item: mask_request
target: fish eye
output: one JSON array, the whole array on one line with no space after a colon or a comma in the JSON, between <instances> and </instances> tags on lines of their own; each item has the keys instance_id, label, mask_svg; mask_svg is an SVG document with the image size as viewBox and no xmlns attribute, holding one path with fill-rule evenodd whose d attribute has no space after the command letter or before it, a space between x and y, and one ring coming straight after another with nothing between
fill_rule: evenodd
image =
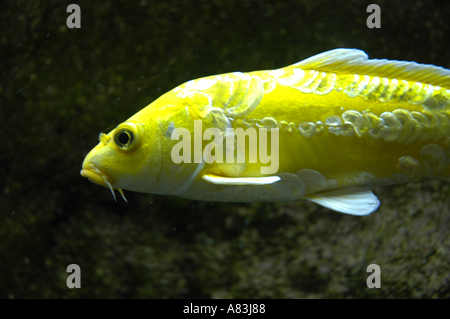
<instances>
[{"instance_id":1,"label":"fish eye","mask_svg":"<svg viewBox=\"0 0 450 319\"><path fill-rule=\"evenodd\" d=\"M120 129L115 135L115 142L117 145L118 146L123 149L129 149L132 144L134 139L134 135L133 132L127 129Z\"/></svg>"},{"instance_id":2,"label":"fish eye","mask_svg":"<svg viewBox=\"0 0 450 319\"><path fill-rule=\"evenodd\" d=\"M135 123L131 122L127 122L119 125L114 131L112 136L114 140L115 144L120 150L124 151L129 152L136 149L136 148L140 143L139 132L140 132L139 128Z\"/></svg>"}]
</instances>

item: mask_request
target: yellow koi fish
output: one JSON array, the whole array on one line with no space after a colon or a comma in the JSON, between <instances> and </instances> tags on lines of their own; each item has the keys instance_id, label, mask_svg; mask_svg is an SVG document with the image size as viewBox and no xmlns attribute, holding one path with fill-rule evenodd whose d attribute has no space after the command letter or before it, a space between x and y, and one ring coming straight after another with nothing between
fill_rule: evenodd
<instances>
[{"instance_id":1,"label":"yellow koi fish","mask_svg":"<svg viewBox=\"0 0 450 319\"><path fill-rule=\"evenodd\" d=\"M415 181L427 177L450 180L450 70L431 65L385 60L369 60L365 52L354 49L334 49L281 69L243 73L237 72L211 76L187 82L165 94L118 126L108 134L100 133L100 143L85 157L80 174L93 182L110 189L114 197L114 189L118 189L124 198L122 189L146 193L174 195L197 200L236 202L309 200L339 212L357 215L367 215L379 208L379 200L370 189L379 186ZM226 150L227 160L219 159L224 145L234 144L238 131L244 136L234 152ZM256 140L265 140L272 157L256 148L252 143L256 133Z\"/></svg>"}]
</instances>

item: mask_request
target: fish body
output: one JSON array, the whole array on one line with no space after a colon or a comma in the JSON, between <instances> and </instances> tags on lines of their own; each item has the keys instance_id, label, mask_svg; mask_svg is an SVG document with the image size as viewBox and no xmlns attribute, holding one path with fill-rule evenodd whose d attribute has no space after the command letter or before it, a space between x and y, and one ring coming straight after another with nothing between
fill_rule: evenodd
<instances>
[{"instance_id":1,"label":"fish body","mask_svg":"<svg viewBox=\"0 0 450 319\"><path fill-rule=\"evenodd\" d=\"M81 175L100 185L114 189L160 194L173 195L199 200L239 202L266 201L294 201L304 198L339 212L365 216L380 207L377 197L369 190L373 187L415 181L425 177L449 179L450 139L450 71L436 66L388 60L369 60L365 52L354 49L335 49L280 69L246 73L236 72L206 77L184 83L165 94L121 124L108 134L100 133L100 142L85 158ZM263 153L251 145L251 137L242 147L246 159L239 158L237 149L227 159L220 162L217 151L235 139L233 133L240 128L244 131L254 127L257 141L266 140L270 152ZM174 154L179 155L180 137L191 147L193 153L184 155L192 160L176 163ZM204 136L207 129L215 129L214 142L212 136ZM256 160L250 156L258 152ZM268 153L272 156L268 164Z\"/></svg>"}]
</instances>

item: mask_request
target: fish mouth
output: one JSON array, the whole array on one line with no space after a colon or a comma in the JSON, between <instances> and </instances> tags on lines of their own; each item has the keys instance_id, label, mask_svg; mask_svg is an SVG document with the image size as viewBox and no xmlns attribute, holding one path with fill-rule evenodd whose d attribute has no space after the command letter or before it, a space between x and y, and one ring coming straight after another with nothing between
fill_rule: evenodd
<instances>
[{"instance_id":1,"label":"fish mouth","mask_svg":"<svg viewBox=\"0 0 450 319\"><path fill-rule=\"evenodd\" d=\"M89 181L104 187L107 188L111 188L111 186L117 182L112 176L90 163L88 164L83 163L82 169L80 172L81 176L88 178Z\"/></svg>"},{"instance_id":2,"label":"fish mouth","mask_svg":"<svg viewBox=\"0 0 450 319\"><path fill-rule=\"evenodd\" d=\"M83 162L82 169L80 172L81 176L88 178L89 181L104 187L109 188L112 194L115 201L117 202L113 187L112 185L117 183L116 179L102 170L96 167L91 163ZM116 188L119 192L125 202L128 202L121 188Z\"/></svg>"}]
</instances>

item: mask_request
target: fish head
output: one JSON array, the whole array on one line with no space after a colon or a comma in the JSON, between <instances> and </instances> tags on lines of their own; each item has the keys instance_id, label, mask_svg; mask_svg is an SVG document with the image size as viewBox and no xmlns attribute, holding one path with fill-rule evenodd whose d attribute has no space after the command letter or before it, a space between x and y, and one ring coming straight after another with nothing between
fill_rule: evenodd
<instances>
[{"instance_id":1,"label":"fish head","mask_svg":"<svg viewBox=\"0 0 450 319\"><path fill-rule=\"evenodd\" d=\"M111 189L114 195L113 189L126 190L145 193L172 195L181 195L186 192L203 167L204 163L192 161L187 163L174 161L172 157L173 147L180 142L178 137L173 137L176 128L183 128L193 138L195 129L193 120L188 108L185 104L183 99L178 98L169 93L161 97L119 125L108 134L100 133L99 138L100 142L88 153L83 162L80 174L92 182Z\"/></svg>"},{"instance_id":2,"label":"fish head","mask_svg":"<svg viewBox=\"0 0 450 319\"><path fill-rule=\"evenodd\" d=\"M143 191L150 190L157 184L159 175L161 170L161 146L159 137L153 128L157 125L151 119L145 123L139 121L127 120L119 125L108 134L100 133L99 138L100 142L87 154L83 162L80 174L92 182L111 189L123 189L135 191Z\"/></svg>"}]
</instances>

